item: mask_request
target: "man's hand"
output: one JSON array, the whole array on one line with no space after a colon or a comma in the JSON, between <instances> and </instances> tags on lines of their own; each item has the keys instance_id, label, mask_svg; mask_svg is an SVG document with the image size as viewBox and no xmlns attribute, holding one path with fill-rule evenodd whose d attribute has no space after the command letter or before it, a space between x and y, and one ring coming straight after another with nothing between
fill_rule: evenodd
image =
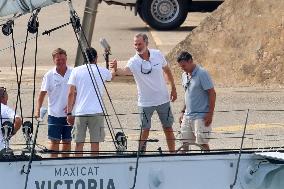
<instances>
[{"instance_id":1,"label":"man's hand","mask_svg":"<svg viewBox=\"0 0 284 189\"><path fill-rule=\"evenodd\" d=\"M67 118L67 123L70 125L68 126L73 126L74 124L75 117L70 115L68 115Z\"/></svg>"},{"instance_id":2,"label":"man's hand","mask_svg":"<svg viewBox=\"0 0 284 189\"><path fill-rule=\"evenodd\" d=\"M112 72L116 72L117 70L117 61L115 58L113 61L109 63L109 64L111 71Z\"/></svg>"},{"instance_id":3,"label":"man's hand","mask_svg":"<svg viewBox=\"0 0 284 189\"><path fill-rule=\"evenodd\" d=\"M36 110L34 115L35 119L38 119L40 116L40 110Z\"/></svg>"},{"instance_id":4,"label":"man's hand","mask_svg":"<svg viewBox=\"0 0 284 189\"><path fill-rule=\"evenodd\" d=\"M205 116L204 118L205 126L207 127L211 125L213 118L213 113L212 112L208 112Z\"/></svg>"},{"instance_id":5,"label":"man's hand","mask_svg":"<svg viewBox=\"0 0 284 189\"><path fill-rule=\"evenodd\" d=\"M65 106L64 111L67 115L67 106Z\"/></svg>"},{"instance_id":6,"label":"man's hand","mask_svg":"<svg viewBox=\"0 0 284 189\"><path fill-rule=\"evenodd\" d=\"M173 88L171 91L171 97L170 95L171 102L173 102L177 99L177 95L176 88Z\"/></svg>"}]
</instances>

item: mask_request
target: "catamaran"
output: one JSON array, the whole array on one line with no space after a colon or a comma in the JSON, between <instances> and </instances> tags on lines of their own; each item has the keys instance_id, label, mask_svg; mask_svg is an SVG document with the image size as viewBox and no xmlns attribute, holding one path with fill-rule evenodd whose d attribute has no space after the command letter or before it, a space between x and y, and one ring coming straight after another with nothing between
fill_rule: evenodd
<instances>
[{"instance_id":1,"label":"catamaran","mask_svg":"<svg viewBox=\"0 0 284 189\"><path fill-rule=\"evenodd\" d=\"M178 153L180 147L175 154L165 153L160 150L148 152L142 154L139 150L139 142L137 142L137 151L127 151L127 138L125 132L119 132L115 133L110 130L115 150L112 152L100 152L99 156L95 157L90 157L48 158L40 154L55 153L47 150L37 150L37 135L46 111L44 109L40 119L36 120L32 118L32 122L25 122L22 127L22 130L26 140L22 151L19 153L12 150L9 145L10 136L13 130L13 125L10 121L1 123L1 132L6 147L0 152L0 168L1 188L18 189L22 188L27 189L149 189L229 189L280 189L284 188L284 151L280 146L273 148L264 148L260 149L254 148L243 148L243 143L246 136L247 122L249 111L247 111L246 121L243 129L240 148L237 150L213 150L209 152L204 151L195 144L190 144L197 147L198 150L194 150L189 153ZM13 20L22 15L27 13L31 13L28 28L28 32L38 34L38 22L37 17L39 9L54 3L62 2L64 0L20 0L14 1L6 0L1 0L0 5L0 17L7 16L12 14L13 16L6 19L2 29L3 33L7 36L13 34ZM70 22L47 31L43 35L48 34L67 25L71 24L75 33L83 54L86 54L86 48L89 45L84 37L84 32L81 27L80 20L72 5L72 0L67 0L70 10ZM105 107L103 107L105 117L107 124L109 121L109 116ZM114 111L116 116L119 115ZM93 77L91 73L89 77Z\"/></svg>"}]
</instances>

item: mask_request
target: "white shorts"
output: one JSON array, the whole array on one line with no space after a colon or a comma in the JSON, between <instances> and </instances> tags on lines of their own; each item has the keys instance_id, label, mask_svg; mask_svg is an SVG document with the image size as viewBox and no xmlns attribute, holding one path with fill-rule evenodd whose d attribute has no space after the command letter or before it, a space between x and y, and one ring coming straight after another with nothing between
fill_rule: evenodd
<instances>
[{"instance_id":1,"label":"white shorts","mask_svg":"<svg viewBox=\"0 0 284 189\"><path fill-rule=\"evenodd\" d=\"M211 135L212 127L211 125L207 127L206 127L203 119L191 119L187 117L189 116L183 116L183 118L181 126L181 138L183 143L189 143L204 144L208 144L210 135Z\"/></svg>"}]
</instances>

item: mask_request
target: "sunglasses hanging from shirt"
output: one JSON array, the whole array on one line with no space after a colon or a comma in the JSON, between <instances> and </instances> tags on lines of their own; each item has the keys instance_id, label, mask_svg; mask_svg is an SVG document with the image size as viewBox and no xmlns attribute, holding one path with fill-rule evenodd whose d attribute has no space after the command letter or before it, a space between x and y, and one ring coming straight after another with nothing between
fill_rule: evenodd
<instances>
[{"instance_id":1,"label":"sunglasses hanging from shirt","mask_svg":"<svg viewBox=\"0 0 284 189\"><path fill-rule=\"evenodd\" d=\"M152 71L152 65L150 60L148 61L143 59L141 63L141 73L144 74L150 74Z\"/></svg>"}]
</instances>

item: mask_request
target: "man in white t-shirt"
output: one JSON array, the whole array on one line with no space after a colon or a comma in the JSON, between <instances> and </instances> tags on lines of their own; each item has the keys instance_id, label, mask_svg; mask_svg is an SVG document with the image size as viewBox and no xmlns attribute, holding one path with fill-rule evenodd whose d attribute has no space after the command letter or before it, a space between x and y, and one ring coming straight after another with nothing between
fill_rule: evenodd
<instances>
[{"instance_id":1,"label":"man in white t-shirt","mask_svg":"<svg viewBox=\"0 0 284 189\"><path fill-rule=\"evenodd\" d=\"M151 118L155 110L158 114L163 127L164 132L166 137L169 150L172 154L175 150L175 138L172 127L174 121L170 105L170 101L176 101L177 95L173 77L170 69L165 58L162 53L158 50L154 49L148 49L148 39L147 35L142 33L137 33L134 38L134 46L136 53L128 62L127 66L119 71L122 75L128 75L130 71L133 75L137 85L138 95L138 106L140 110L141 124L143 129L141 138L140 149L142 151L146 150L146 141L148 137L151 126ZM109 63L113 73L117 72L117 61ZM171 91L170 95L169 95L164 75L166 76L171 86Z\"/></svg>"},{"instance_id":2,"label":"man in white t-shirt","mask_svg":"<svg viewBox=\"0 0 284 189\"><path fill-rule=\"evenodd\" d=\"M105 68L96 65L97 61L97 51L93 48L88 48L87 51L88 58L91 64L87 64L79 66L73 69L68 84L70 85L68 97L67 116L67 120L69 124L74 124L73 137L76 143L75 151L81 152L83 149L86 136L86 131L88 127L90 137L92 155L95 156L99 153L99 143L104 141L105 136L104 125L104 118L102 106L103 84L105 81L109 81L112 79L112 75L110 71ZM82 152L75 155L78 156L83 156ZM75 125L74 122L74 116L75 118Z\"/></svg>"},{"instance_id":3,"label":"man in white t-shirt","mask_svg":"<svg viewBox=\"0 0 284 189\"><path fill-rule=\"evenodd\" d=\"M67 56L66 51L60 48L56 48L52 54L53 60L55 67L44 75L41 87L41 90L38 97L35 117L39 117L40 113L40 109L44 101L46 94L48 95L48 139L50 140L50 144L49 149L55 151L59 151L59 145L62 140L62 151L71 151L71 133L72 127L68 125L67 120L67 114L66 109L67 107L68 81L72 70L73 69L67 66ZM58 157L58 153L52 153L50 157ZM62 157L67 157L70 155L67 153L62 155Z\"/></svg>"},{"instance_id":4,"label":"man in white t-shirt","mask_svg":"<svg viewBox=\"0 0 284 189\"><path fill-rule=\"evenodd\" d=\"M0 87L0 114L1 112L0 119L0 128L5 121L10 121L13 123L14 118L15 118L14 125L14 130L12 135L16 134L16 132L20 129L22 121L20 117L17 115L15 115L15 110L11 109L8 105L7 107L8 98L8 94L5 87ZM2 132L0 132L0 150L4 148L4 144Z\"/></svg>"}]
</instances>

